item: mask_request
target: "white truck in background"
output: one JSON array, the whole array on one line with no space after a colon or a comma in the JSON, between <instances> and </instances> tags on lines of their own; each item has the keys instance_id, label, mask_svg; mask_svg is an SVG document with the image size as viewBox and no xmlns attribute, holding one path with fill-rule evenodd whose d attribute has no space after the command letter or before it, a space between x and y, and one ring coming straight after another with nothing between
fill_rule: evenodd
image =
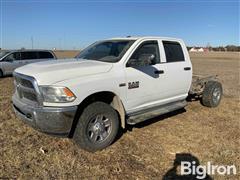
<instances>
[{"instance_id":1,"label":"white truck in background","mask_svg":"<svg viewBox=\"0 0 240 180\"><path fill-rule=\"evenodd\" d=\"M15 112L20 118L33 127L43 132L50 134L69 137L73 137L74 141L83 149L93 152L104 148L110 145L114 140L120 128L125 128L127 124L135 124L156 116L186 107L187 103L186 98L192 96L200 98L203 105L210 107L216 107L220 102L222 95L222 87L215 77L198 77L192 76L192 66L187 49L183 41L180 39L160 37L127 37L125 38L115 38L96 42L85 49L75 58L58 61L52 61L30 64L22 67L15 70L14 75L16 90L12 98L13 105Z\"/></svg>"},{"instance_id":2,"label":"white truck in background","mask_svg":"<svg viewBox=\"0 0 240 180\"><path fill-rule=\"evenodd\" d=\"M23 66L27 64L39 62L52 60L56 60L57 58L53 52L49 50L32 50L34 49L29 50L25 49L20 49L22 50L10 50L12 51L5 50L1 50L0 53L0 78L8 75L12 75L13 71L17 68Z\"/></svg>"}]
</instances>

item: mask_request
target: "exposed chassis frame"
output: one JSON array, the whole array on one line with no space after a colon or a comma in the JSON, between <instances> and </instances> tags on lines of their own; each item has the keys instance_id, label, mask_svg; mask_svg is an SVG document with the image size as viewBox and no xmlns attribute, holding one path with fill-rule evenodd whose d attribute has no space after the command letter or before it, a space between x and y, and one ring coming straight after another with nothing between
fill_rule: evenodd
<instances>
[{"instance_id":1,"label":"exposed chassis frame","mask_svg":"<svg viewBox=\"0 0 240 180\"><path fill-rule=\"evenodd\" d=\"M204 90L205 86L208 83L206 82L213 81L218 81L218 77L217 75L207 76L201 75L197 75L193 74L192 78L192 82L191 87L189 93L189 95L200 96L201 96Z\"/></svg>"}]
</instances>

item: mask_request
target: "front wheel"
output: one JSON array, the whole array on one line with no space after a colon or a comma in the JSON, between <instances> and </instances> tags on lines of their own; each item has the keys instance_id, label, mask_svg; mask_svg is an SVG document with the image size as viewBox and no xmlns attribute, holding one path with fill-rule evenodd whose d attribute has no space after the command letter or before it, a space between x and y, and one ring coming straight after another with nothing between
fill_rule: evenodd
<instances>
[{"instance_id":1,"label":"front wheel","mask_svg":"<svg viewBox=\"0 0 240 180\"><path fill-rule=\"evenodd\" d=\"M119 120L117 112L109 105L103 102L94 102L86 107L83 111L82 115L80 117L74 133L73 139L81 148L91 152L95 152L95 151L103 149L110 145L114 140L118 132L119 126Z\"/></svg>"},{"instance_id":2,"label":"front wheel","mask_svg":"<svg viewBox=\"0 0 240 180\"><path fill-rule=\"evenodd\" d=\"M202 99L202 103L204 106L211 107L217 107L219 104L221 100L223 92L221 83L216 81L208 81L206 85L203 92Z\"/></svg>"}]
</instances>

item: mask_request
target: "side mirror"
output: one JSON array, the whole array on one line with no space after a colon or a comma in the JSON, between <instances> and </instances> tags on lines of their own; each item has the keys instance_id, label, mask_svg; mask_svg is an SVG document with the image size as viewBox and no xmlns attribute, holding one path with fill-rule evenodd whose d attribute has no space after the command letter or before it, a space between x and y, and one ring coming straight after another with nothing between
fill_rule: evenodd
<instances>
[{"instance_id":1,"label":"side mirror","mask_svg":"<svg viewBox=\"0 0 240 180\"><path fill-rule=\"evenodd\" d=\"M143 62L143 64L148 65L154 65L155 64L154 59L155 59L155 55L153 54L141 54L138 59L140 62Z\"/></svg>"},{"instance_id":2,"label":"side mirror","mask_svg":"<svg viewBox=\"0 0 240 180\"><path fill-rule=\"evenodd\" d=\"M130 59L128 63L127 62L127 67L132 67L147 66L157 64L154 62L155 56L154 54L141 54L138 59Z\"/></svg>"}]
</instances>

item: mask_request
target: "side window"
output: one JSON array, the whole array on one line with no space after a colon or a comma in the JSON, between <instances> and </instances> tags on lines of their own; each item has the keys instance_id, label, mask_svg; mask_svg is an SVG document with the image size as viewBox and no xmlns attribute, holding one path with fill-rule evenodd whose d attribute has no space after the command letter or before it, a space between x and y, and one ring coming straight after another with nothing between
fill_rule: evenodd
<instances>
[{"instance_id":1,"label":"side window","mask_svg":"<svg viewBox=\"0 0 240 180\"><path fill-rule=\"evenodd\" d=\"M16 52L12 53L5 58L6 61L11 61L20 60L20 53L19 52Z\"/></svg>"},{"instance_id":2,"label":"side window","mask_svg":"<svg viewBox=\"0 0 240 180\"><path fill-rule=\"evenodd\" d=\"M51 53L46 51L41 51L43 52L39 52L39 59L49 59L54 58L52 54Z\"/></svg>"},{"instance_id":3,"label":"side window","mask_svg":"<svg viewBox=\"0 0 240 180\"><path fill-rule=\"evenodd\" d=\"M147 59L143 57L151 58L152 64L160 63L160 57L158 43L157 41L145 41L147 42L143 42L135 51L132 55L130 59L130 61L134 60L137 61L141 61L145 59Z\"/></svg>"},{"instance_id":4,"label":"side window","mask_svg":"<svg viewBox=\"0 0 240 180\"><path fill-rule=\"evenodd\" d=\"M32 51L26 52L28 51L24 52L21 52L21 60L27 60L38 59L37 52Z\"/></svg>"},{"instance_id":5,"label":"side window","mask_svg":"<svg viewBox=\"0 0 240 180\"><path fill-rule=\"evenodd\" d=\"M183 51L181 45L177 42L167 41L163 41L163 44L166 56L166 61L169 62L178 62L185 61Z\"/></svg>"}]
</instances>

